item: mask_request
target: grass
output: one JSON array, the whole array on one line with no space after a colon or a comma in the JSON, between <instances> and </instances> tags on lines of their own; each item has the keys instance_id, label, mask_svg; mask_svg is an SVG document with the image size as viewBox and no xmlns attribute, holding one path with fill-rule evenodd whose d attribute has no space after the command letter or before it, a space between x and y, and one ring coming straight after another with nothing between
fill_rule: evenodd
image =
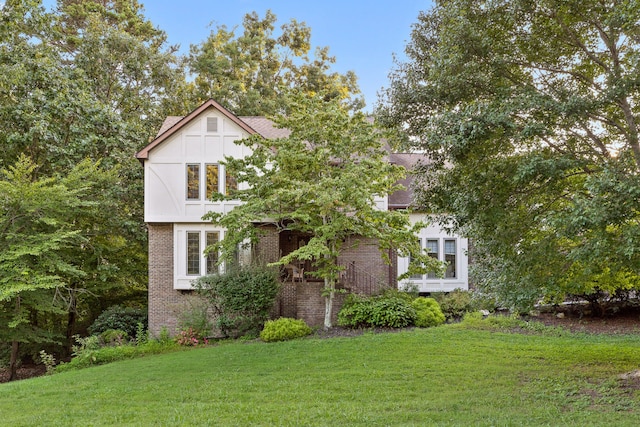
<instances>
[{"instance_id":1,"label":"grass","mask_svg":"<svg viewBox=\"0 0 640 427\"><path fill-rule=\"evenodd\" d=\"M556 333L552 336L514 334L449 326L384 334L367 334L356 338L306 339L279 343L239 342L130 360L13 383L0 385L0 416L3 425L21 426L46 425L280 425L288 426L327 425L371 426L386 425L454 425L459 426L570 425L640 425L640 391L619 378L619 374L640 369L640 336L593 336Z\"/></svg>"}]
</instances>

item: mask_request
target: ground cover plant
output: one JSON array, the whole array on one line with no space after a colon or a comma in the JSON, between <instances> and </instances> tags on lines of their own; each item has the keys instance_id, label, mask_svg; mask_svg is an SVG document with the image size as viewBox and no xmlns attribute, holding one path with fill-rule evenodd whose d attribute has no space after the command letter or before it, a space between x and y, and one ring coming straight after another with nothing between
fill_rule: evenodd
<instances>
[{"instance_id":1,"label":"ground cover plant","mask_svg":"<svg viewBox=\"0 0 640 427\"><path fill-rule=\"evenodd\" d=\"M366 333L358 337L326 339L311 338L266 344L259 341L222 343L218 345L115 363L0 385L0 412L6 425L356 425L638 425L640 421L639 381L632 374L640 368L640 337L636 335L617 336L573 334L557 329L548 334L539 333L533 327L529 334L503 332L518 323L509 318L489 321L476 317L460 324L390 333ZM493 324L486 330L478 329L484 322Z\"/></svg>"}]
</instances>

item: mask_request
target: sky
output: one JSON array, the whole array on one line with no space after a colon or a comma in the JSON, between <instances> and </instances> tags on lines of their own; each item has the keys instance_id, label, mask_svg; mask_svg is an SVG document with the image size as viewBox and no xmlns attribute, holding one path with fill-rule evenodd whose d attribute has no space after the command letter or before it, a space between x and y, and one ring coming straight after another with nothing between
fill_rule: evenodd
<instances>
[{"instance_id":1,"label":"sky","mask_svg":"<svg viewBox=\"0 0 640 427\"><path fill-rule=\"evenodd\" d=\"M202 42L216 26L225 25L230 29L241 25L244 14L255 11L262 17L269 8L278 18L277 25L281 25L293 18L306 23L311 29L311 47L329 46L330 52L337 60L332 70L343 73L350 70L355 72L367 105L365 110L371 112L377 100L377 94L380 89L388 86L388 75L393 67L393 54L404 59L404 48L410 39L411 25L416 22L420 11L432 8L431 0L138 0L144 7L144 14L153 24L166 32L170 45L179 44L181 53L188 53L190 45ZM44 6L55 5L55 0L44 0Z\"/></svg>"}]
</instances>

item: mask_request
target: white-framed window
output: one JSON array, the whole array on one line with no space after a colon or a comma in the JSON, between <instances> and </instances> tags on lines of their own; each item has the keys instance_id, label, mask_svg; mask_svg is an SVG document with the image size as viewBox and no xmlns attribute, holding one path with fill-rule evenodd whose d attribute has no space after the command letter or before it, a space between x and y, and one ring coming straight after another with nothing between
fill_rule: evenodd
<instances>
[{"instance_id":1,"label":"white-framed window","mask_svg":"<svg viewBox=\"0 0 640 427\"><path fill-rule=\"evenodd\" d=\"M456 239L444 239L444 261L448 264L445 273L445 279L457 277L456 260Z\"/></svg>"},{"instance_id":2,"label":"white-framed window","mask_svg":"<svg viewBox=\"0 0 640 427\"><path fill-rule=\"evenodd\" d=\"M453 279L457 278L456 260L457 243L455 239L425 238L423 239L419 239L420 247L430 256L434 258L447 263L444 279ZM425 278L428 280L438 280L440 279L435 272L430 272L425 275L414 275L409 278L413 280L421 280Z\"/></svg>"},{"instance_id":3,"label":"white-framed window","mask_svg":"<svg viewBox=\"0 0 640 427\"><path fill-rule=\"evenodd\" d=\"M201 231L186 231L186 274L190 276L197 276L201 274L201 248L200 244L201 236Z\"/></svg>"},{"instance_id":4,"label":"white-framed window","mask_svg":"<svg viewBox=\"0 0 640 427\"><path fill-rule=\"evenodd\" d=\"M214 193L219 193L220 171L220 165L213 163L205 164L206 184L206 190L205 199L210 199Z\"/></svg>"},{"instance_id":5,"label":"white-framed window","mask_svg":"<svg viewBox=\"0 0 640 427\"><path fill-rule=\"evenodd\" d=\"M186 164L186 200L200 200L200 164Z\"/></svg>"},{"instance_id":6,"label":"white-framed window","mask_svg":"<svg viewBox=\"0 0 640 427\"><path fill-rule=\"evenodd\" d=\"M436 259L440 259L439 254L439 248L438 239L426 239L425 249L428 255ZM438 277L435 272L428 272L427 275L427 279L437 279Z\"/></svg>"},{"instance_id":7,"label":"white-framed window","mask_svg":"<svg viewBox=\"0 0 640 427\"><path fill-rule=\"evenodd\" d=\"M217 163L206 163L202 164L194 163L186 163L186 201L192 201L209 200L214 193L218 193L224 191L227 196L230 192L238 189L238 184L236 178L229 173L224 166ZM204 195L201 194L204 187ZM200 184L204 181L204 185Z\"/></svg>"}]
</instances>

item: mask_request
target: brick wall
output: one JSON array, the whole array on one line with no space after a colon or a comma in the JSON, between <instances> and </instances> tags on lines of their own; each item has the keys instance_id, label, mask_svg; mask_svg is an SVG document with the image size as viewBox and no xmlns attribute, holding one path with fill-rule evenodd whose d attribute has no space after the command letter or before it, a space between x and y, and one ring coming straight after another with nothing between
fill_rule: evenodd
<instances>
[{"instance_id":1,"label":"brick wall","mask_svg":"<svg viewBox=\"0 0 640 427\"><path fill-rule=\"evenodd\" d=\"M157 336L164 326L173 334L178 324L180 313L193 307L196 297L189 291L181 291L173 289L173 224L153 223L148 225L149 235L149 331ZM304 319L310 326L323 326L324 320L325 300L321 294L324 283L316 281L283 283L279 297L272 312L273 317L288 317ZM392 268L383 262L375 240L351 238L345 242L344 251L340 258L341 263L354 262L357 268L387 283L394 278ZM262 227L263 235L255 247L255 253L260 261L266 263L278 260L280 256L280 236L276 229L271 227ZM334 300L333 315L334 325L345 297L345 294L337 294Z\"/></svg>"}]
</instances>

